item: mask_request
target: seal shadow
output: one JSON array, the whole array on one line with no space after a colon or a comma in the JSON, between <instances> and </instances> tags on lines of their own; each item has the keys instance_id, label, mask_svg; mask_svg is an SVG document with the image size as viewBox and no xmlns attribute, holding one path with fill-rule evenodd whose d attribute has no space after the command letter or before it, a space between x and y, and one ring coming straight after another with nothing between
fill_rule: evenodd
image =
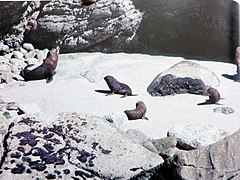
<instances>
[{"instance_id":1,"label":"seal shadow","mask_svg":"<svg viewBox=\"0 0 240 180\"><path fill-rule=\"evenodd\" d=\"M220 105L224 105L219 103L214 103L209 100L204 101L206 102L199 103L196 105L209 105L213 104ZM222 97L221 99L223 99Z\"/></svg>"},{"instance_id":2,"label":"seal shadow","mask_svg":"<svg viewBox=\"0 0 240 180\"><path fill-rule=\"evenodd\" d=\"M222 76L226 78L234 81L235 82L240 82L240 78L238 81L237 74L232 75L226 74L222 74Z\"/></svg>"},{"instance_id":3,"label":"seal shadow","mask_svg":"<svg viewBox=\"0 0 240 180\"><path fill-rule=\"evenodd\" d=\"M95 90L95 92L102 93L102 94L106 94L106 95L111 93L111 91L109 90Z\"/></svg>"}]
</instances>

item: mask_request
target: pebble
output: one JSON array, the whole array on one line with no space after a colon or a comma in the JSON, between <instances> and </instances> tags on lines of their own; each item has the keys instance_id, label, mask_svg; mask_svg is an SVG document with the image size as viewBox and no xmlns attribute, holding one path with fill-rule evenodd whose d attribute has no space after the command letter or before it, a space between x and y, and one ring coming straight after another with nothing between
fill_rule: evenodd
<instances>
[{"instance_id":1,"label":"pebble","mask_svg":"<svg viewBox=\"0 0 240 180\"><path fill-rule=\"evenodd\" d=\"M22 59L24 55L23 54L22 52L18 51L13 51L13 57L18 59Z\"/></svg>"},{"instance_id":2,"label":"pebble","mask_svg":"<svg viewBox=\"0 0 240 180\"><path fill-rule=\"evenodd\" d=\"M24 56L26 59L30 58L34 58L36 55L37 57L37 55L39 51L38 49L33 49L35 50L32 50L24 54Z\"/></svg>"},{"instance_id":3,"label":"pebble","mask_svg":"<svg viewBox=\"0 0 240 180\"><path fill-rule=\"evenodd\" d=\"M9 65L5 64L0 64L0 71L1 73L6 72L11 72L11 69Z\"/></svg>"},{"instance_id":4,"label":"pebble","mask_svg":"<svg viewBox=\"0 0 240 180\"><path fill-rule=\"evenodd\" d=\"M36 58L27 58L29 59L25 59L24 62L28 64L35 64L39 62L40 61Z\"/></svg>"},{"instance_id":5,"label":"pebble","mask_svg":"<svg viewBox=\"0 0 240 180\"><path fill-rule=\"evenodd\" d=\"M28 51L34 50L34 46L30 43L24 43L23 46L24 49Z\"/></svg>"},{"instance_id":6,"label":"pebble","mask_svg":"<svg viewBox=\"0 0 240 180\"><path fill-rule=\"evenodd\" d=\"M13 58L12 59L11 58L9 62L14 65L18 65L24 63L24 61L19 59Z\"/></svg>"},{"instance_id":7,"label":"pebble","mask_svg":"<svg viewBox=\"0 0 240 180\"><path fill-rule=\"evenodd\" d=\"M230 107L218 107L213 110L215 113L220 113L227 114L225 115L231 114L235 112L234 109L233 109Z\"/></svg>"},{"instance_id":8,"label":"pebble","mask_svg":"<svg viewBox=\"0 0 240 180\"><path fill-rule=\"evenodd\" d=\"M21 47L20 49L20 53L21 52L24 54L28 52L28 51Z\"/></svg>"}]
</instances>

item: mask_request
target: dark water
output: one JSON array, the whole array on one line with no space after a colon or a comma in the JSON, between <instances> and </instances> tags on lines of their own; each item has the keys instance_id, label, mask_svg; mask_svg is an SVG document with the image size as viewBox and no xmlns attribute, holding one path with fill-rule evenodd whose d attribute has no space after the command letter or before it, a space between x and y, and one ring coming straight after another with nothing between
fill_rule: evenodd
<instances>
[{"instance_id":1,"label":"dark water","mask_svg":"<svg viewBox=\"0 0 240 180\"><path fill-rule=\"evenodd\" d=\"M135 7L145 13L143 21L137 35L137 39L134 45L130 46L127 51L132 52L141 52L153 54L174 55L189 58L218 61L230 62L234 62L235 50L239 43L239 7L237 3L229 0L152 0L133 0Z\"/></svg>"}]
</instances>

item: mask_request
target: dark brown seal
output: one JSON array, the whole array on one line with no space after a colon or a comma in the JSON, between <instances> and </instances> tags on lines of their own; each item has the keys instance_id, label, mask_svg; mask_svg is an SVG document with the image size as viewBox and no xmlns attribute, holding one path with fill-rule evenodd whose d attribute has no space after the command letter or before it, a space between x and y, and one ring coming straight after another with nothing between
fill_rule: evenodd
<instances>
[{"instance_id":1,"label":"dark brown seal","mask_svg":"<svg viewBox=\"0 0 240 180\"><path fill-rule=\"evenodd\" d=\"M58 56L60 48L58 47L54 48L52 48L48 53L46 59L44 59L42 64L34 69L30 70L28 68L32 66L33 66L33 64L27 65L20 73L21 76L27 81L33 80L37 80L46 79L47 81L47 83L51 81L56 69L58 61Z\"/></svg>"},{"instance_id":2,"label":"dark brown seal","mask_svg":"<svg viewBox=\"0 0 240 180\"><path fill-rule=\"evenodd\" d=\"M237 75L235 76L235 80L238 81L240 81L240 47L237 47L236 50L236 55L235 60L237 67Z\"/></svg>"},{"instance_id":3,"label":"dark brown seal","mask_svg":"<svg viewBox=\"0 0 240 180\"><path fill-rule=\"evenodd\" d=\"M104 78L104 79L106 82L111 91L110 95L111 94L119 94L124 95L121 97L132 96L136 96L136 94L132 94L132 91L129 86L123 83L118 82L113 76L109 76L109 75L105 77Z\"/></svg>"},{"instance_id":4,"label":"dark brown seal","mask_svg":"<svg viewBox=\"0 0 240 180\"><path fill-rule=\"evenodd\" d=\"M136 109L132 110L125 110L124 112L127 116L129 120L144 119L148 120L147 116L146 118L145 116L147 109L146 105L143 103L145 102L139 101L136 104Z\"/></svg>"},{"instance_id":5,"label":"dark brown seal","mask_svg":"<svg viewBox=\"0 0 240 180\"><path fill-rule=\"evenodd\" d=\"M96 2L96 0L82 0L83 5L90 5Z\"/></svg>"},{"instance_id":6,"label":"dark brown seal","mask_svg":"<svg viewBox=\"0 0 240 180\"><path fill-rule=\"evenodd\" d=\"M219 101L220 99L220 94L217 90L217 89L210 87L207 91L207 92L209 95L209 101L212 101L210 102L215 103Z\"/></svg>"}]
</instances>

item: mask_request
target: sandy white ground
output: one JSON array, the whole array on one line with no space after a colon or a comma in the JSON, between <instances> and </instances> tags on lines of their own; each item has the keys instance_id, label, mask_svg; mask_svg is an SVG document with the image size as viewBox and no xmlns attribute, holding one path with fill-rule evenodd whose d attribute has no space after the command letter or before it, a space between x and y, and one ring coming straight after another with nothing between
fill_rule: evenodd
<instances>
[{"instance_id":1,"label":"sandy white ground","mask_svg":"<svg viewBox=\"0 0 240 180\"><path fill-rule=\"evenodd\" d=\"M127 109L134 109L137 101L144 101L148 108L147 115L150 121L138 120L129 122L131 128L139 129L151 137L166 137L167 131L176 124L210 124L226 131L231 134L240 128L240 84L233 81L222 76L222 74L234 75L237 69L234 64L204 61L194 61L199 64L210 69L217 75L221 82L219 90L223 99L219 102L223 105L196 105L205 101L208 97L195 95L186 94L164 97L151 97L146 90L148 86L158 74L184 59L182 58L144 55L140 54L127 54L121 53L113 54L91 53L79 53L77 54L60 55L56 76L55 74L53 81L47 84L45 80L28 82L13 82L0 90L0 94L3 100L8 102L13 101L24 104L27 103L37 103L45 117L45 121L49 122L57 118L57 114L61 112L75 112L89 113L101 117L112 112L123 111ZM128 84L134 93L139 95L124 98L120 98L120 95L106 96L104 94L96 92L95 90L109 90L106 83L103 79L96 83L90 83L87 79L82 76L87 70L94 70L103 77L106 75L111 75L121 82ZM233 114L227 115L220 113L214 113L213 109L222 106L232 107L235 111Z\"/></svg>"}]
</instances>

